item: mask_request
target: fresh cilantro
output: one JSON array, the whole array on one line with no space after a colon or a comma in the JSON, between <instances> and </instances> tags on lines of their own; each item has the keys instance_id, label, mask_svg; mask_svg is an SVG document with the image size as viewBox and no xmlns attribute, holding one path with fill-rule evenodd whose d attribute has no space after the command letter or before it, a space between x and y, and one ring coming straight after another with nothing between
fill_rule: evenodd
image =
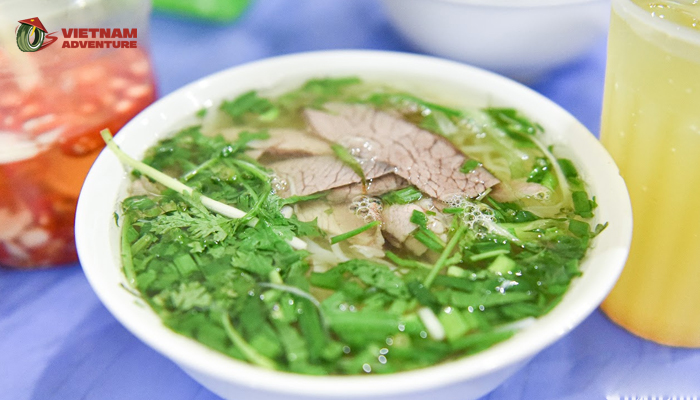
<instances>
[{"instance_id":1,"label":"fresh cilantro","mask_svg":"<svg viewBox=\"0 0 700 400\"><path fill-rule=\"evenodd\" d=\"M268 99L258 96L257 91L252 90L243 94L231 101L226 101L222 102L220 109L229 115L236 121L242 121L244 116L248 114L256 115L259 120L268 121L276 119L279 113L279 109Z\"/></svg>"}]
</instances>

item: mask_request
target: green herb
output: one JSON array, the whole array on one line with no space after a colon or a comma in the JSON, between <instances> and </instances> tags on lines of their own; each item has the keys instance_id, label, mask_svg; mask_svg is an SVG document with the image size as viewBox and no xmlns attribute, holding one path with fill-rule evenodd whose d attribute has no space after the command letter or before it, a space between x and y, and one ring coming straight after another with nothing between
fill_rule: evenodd
<instances>
[{"instance_id":1,"label":"green herb","mask_svg":"<svg viewBox=\"0 0 700 400\"><path fill-rule=\"evenodd\" d=\"M498 250L493 250L473 255L469 257L469 260L473 262L493 258L500 255L508 254L512 251L509 249L496 249Z\"/></svg>"},{"instance_id":2,"label":"green herb","mask_svg":"<svg viewBox=\"0 0 700 400\"><path fill-rule=\"evenodd\" d=\"M212 214L196 207L191 207L188 212L182 211L178 211L160 215L156 218L152 232L158 235L161 235L172 229L187 229L193 238L200 239L210 238L216 241L222 241L228 236L228 228L234 221L220 215Z\"/></svg>"},{"instance_id":3,"label":"green herb","mask_svg":"<svg viewBox=\"0 0 700 400\"><path fill-rule=\"evenodd\" d=\"M410 292L416 299L419 303L431 309L435 312L439 311L440 306L439 302L435 296L429 289L426 285L420 282L416 281L411 281L407 283L407 287Z\"/></svg>"},{"instance_id":4,"label":"green herb","mask_svg":"<svg viewBox=\"0 0 700 400\"><path fill-rule=\"evenodd\" d=\"M504 275L510 272L513 272L517 267L517 263L513 260L505 255L506 253L502 253L498 255L488 267L488 270L494 272Z\"/></svg>"},{"instance_id":5,"label":"green herb","mask_svg":"<svg viewBox=\"0 0 700 400\"><path fill-rule=\"evenodd\" d=\"M590 225L596 203L571 161L555 157L551 148L538 141L542 127L512 109L455 109L388 88L370 86L353 77L314 79L278 97L263 98L253 90L210 110L229 114L225 121L241 133L233 140L203 135L199 126L188 127L148 149L141 163L123 154L104 132L105 141L123 162L133 168L132 177L156 181L156 193L128 197L122 202L118 220L121 230L121 257L126 281L161 318L166 326L219 352L266 368L313 375L380 374L422 368L482 350L511 336L511 323L548 313L561 299L573 279L581 274L580 263L592 241L608 224ZM502 180L529 180L552 189L552 198L498 202L486 195L460 201L461 206L412 212L408 222L414 230L403 244L383 231L389 244L380 249L348 243L344 240L381 225L377 220L330 239L316 221L304 222L286 212L305 206L300 203L313 200L321 203L318 221L344 206L325 199L327 192L281 199L273 190L267 156L258 161L247 155L249 141L269 139L267 129L307 129L302 110L322 107L329 102L362 104L402 115L406 121L447 138L458 148L492 165L508 167L493 170ZM412 204L425 196L416 187L410 186L381 195L382 205ZM436 315L445 332L445 341L426 336L427 329L420 316L427 307ZM335 154L356 171L360 165L347 148L335 145ZM434 222L447 222L445 240L427 228ZM467 174L481 165L472 159L460 169Z\"/></svg>"},{"instance_id":6,"label":"green herb","mask_svg":"<svg viewBox=\"0 0 700 400\"><path fill-rule=\"evenodd\" d=\"M485 111L498 122L498 124L515 140L528 142L524 135L533 135L544 130L539 124L533 123L523 116L516 110L511 108L489 108Z\"/></svg>"},{"instance_id":7,"label":"green herb","mask_svg":"<svg viewBox=\"0 0 700 400\"><path fill-rule=\"evenodd\" d=\"M121 162L128 165L161 184L184 195L193 196L194 190L171 177L157 170L126 155L114 142L110 131L106 129L101 131L102 137L110 150L118 157ZM244 216L244 212L235 208L216 201L205 196L201 196L199 199L201 203L213 211L218 212L231 218L240 218Z\"/></svg>"},{"instance_id":8,"label":"green herb","mask_svg":"<svg viewBox=\"0 0 700 400\"><path fill-rule=\"evenodd\" d=\"M468 159L461 167L459 171L466 174L471 172L482 165L481 163L476 160L472 159Z\"/></svg>"},{"instance_id":9,"label":"green herb","mask_svg":"<svg viewBox=\"0 0 700 400\"><path fill-rule=\"evenodd\" d=\"M380 221L373 221L363 226L342 234L331 237L331 244L335 244L360 234L368 230L380 225Z\"/></svg>"},{"instance_id":10,"label":"green herb","mask_svg":"<svg viewBox=\"0 0 700 400\"><path fill-rule=\"evenodd\" d=\"M414 223L420 227L426 227L428 221L425 213L422 212L417 210L414 210L410 218L410 222Z\"/></svg>"},{"instance_id":11,"label":"green herb","mask_svg":"<svg viewBox=\"0 0 700 400\"><path fill-rule=\"evenodd\" d=\"M432 283L435 279L437 275L445 266L447 260L451 253L455 247L467 230L467 226L461 226L454 234L430 272L428 276L424 279L423 285L426 287L430 287Z\"/></svg>"},{"instance_id":12,"label":"green herb","mask_svg":"<svg viewBox=\"0 0 700 400\"><path fill-rule=\"evenodd\" d=\"M284 108L290 112L296 112L302 107L320 108L324 104L333 100L338 100L342 98L346 90L361 83L360 79L356 77L341 77L335 78L310 79L299 88L291 91L280 96L278 100L280 107Z\"/></svg>"},{"instance_id":13,"label":"green herb","mask_svg":"<svg viewBox=\"0 0 700 400\"><path fill-rule=\"evenodd\" d=\"M337 158L343 162L347 166L351 168L361 179L363 185L366 185L366 179L361 165L357 159L352 155L348 149L343 146L339 144L334 144L330 146Z\"/></svg>"},{"instance_id":14,"label":"green herb","mask_svg":"<svg viewBox=\"0 0 700 400\"><path fill-rule=\"evenodd\" d=\"M126 216L123 222L124 226L121 233L121 258L123 266L123 270L128 283L133 285L136 281L136 276L133 265L131 245L128 244L133 241L133 236L138 235L138 233L129 226L132 222L130 216Z\"/></svg>"},{"instance_id":15,"label":"green herb","mask_svg":"<svg viewBox=\"0 0 700 400\"><path fill-rule=\"evenodd\" d=\"M445 246L444 242L433 232L428 229L424 227L420 227L415 231L413 232L413 236L421 243L428 248L434 251L439 252L443 250Z\"/></svg>"},{"instance_id":16,"label":"green herb","mask_svg":"<svg viewBox=\"0 0 700 400\"><path fill-rule=\"evenodd\" d=\"M562 171L566 177L570 179L572 178L576 178L578 177L578 173L575 167L571 161L567 159L561 158L560 157L557 161L562 170Z\"/></svg>"},{"instance_id":17,"label":"green herb","mask_svg":"<svg viewBox=\"0 0 700 400\"><path fill-rule=\"evenodd\" d=\"M351 274L359 279L367 285L384 291L393 296L402 298L407 296L407 290L404 281L393 271L385 265L359 259L355 259L341 263L336 267Z\"/></svg>"},{"instance_id":18,"label":"green herb","mask_svg":"<svg viewBox=\"0 0 700 400\"><path fill-rule=\"evenodd\" d=\"M310 79L301 87L300 91L314 94L318 96L329 95L335 95L340 94L345 87L361 83L360 79L356 77L341 77L339 78Z\"/></svg>"},{"instance_id":19,"label":"green herb","mask_svg":"<svg viewBox=\"0 0 700 400\"><path fill-rule=\"evenodd\" d=\"M569 220L569 229L575 236L581 237L590 236L590 224L586 222L573 219Z\"/></svg>"},{"instance_id":20,"label":"green herb","mask_svg":"<svg viewBox=\"0 0 700 400\"><path fill-rule=\"evenodd\" d=\"M229 115L235 120L240 121L247 114L252 114L257 115L259 120L268 121L276 119L279 113L279 109L269 100L258 96L257 91L253 90L243 94L231 101L225 101L221 104L220 109Z\"/></svg>"},{"instance_id":21,"label":"green herb","mask_svg":"<svg viewBox=\"0 0 700 400\"><path fill-rule=\"evenodd\" d=\"M234 344L244 355L250 362L267 369L276 369L275 363L260 354L246 342L238 332L234 329L228 316L229 315L223 314L221 320L224 328L228 336Z\"/></svg>"},{"instance_id":22,"label":"green herb","mask_svg":"<svg viewBox=\"0 0 700 400\"><path fill-rule=\"evenodd\" d=\"M281 200L280 204L281 206L294 204L307 201L316 200L325 197L329 194L329 190L308 195L302 196L290 196L286 198Z\"/></svg>"},{"instance_id":23,"label":"green herb","mask_svg":"<svg viewBox=\"0 0 700 400\"><path fill-rule=\"evenodd\" d=\"M414 210L410 218L410 222L418 225L418 229L413 232L413 236L420 242L428 248L434 251L439 252L443 250L446 244L433 232L427 228L427 222L428 222L426 214L417 210Z\"/></svg>"},{"instance_id":24,"label":"green herb","mask_svg":"<svg viewBox=\"0 0 700 400\"><path fill-rule=\"evenodd\" d=\"M436 110L429 110L419 125L420 127L443 136L448 136L453 134L458 131L456 124L443 112Z\"/></svg>"},{"instance_id":25,"label":"green herb","mask_svg":"<svg viewBox=\"0 0 700 400\"><path fill-rule=\"evenodd\" d=\"M400 108L404 108L408 107L413 108L417 108L421 112L429 111L430 112L438 111L445 115L445 116L459 118L463 116L463 112L453 108L447 107L430 102L409 94L403 93L393 94L395 93L378 93L371 96L367 101L378 106L391 106Z\"/></svg>"},{"instance_id":26,"label":"green herb","mask_svg":"<svg viewBox=\"0 0 700 400\"><path fill-rule=\"evenodd\" d=\"M607 222L603 224L597 224L593 232L592 237L598 236L608 225L608 222Z\"/></svg>"},{"instance_id":27,"label":"green herb","mask_svg":"<svg viewBox=\"0 0 700 400\"><path fill-rule=\"evenodd\" d=\"M385 254L386 257L395 264L400 267L409 268L425 268L429 269L432 267L429 264L415 260L402 258L390 251L387 251Z\"/></svg>"},{"instance_id":28,"label":"green herb","mask_svg":"<svg viewBox=\"0 0 700 400\"><path fill-rule=\"evenodd\" d=\"M595 207L595 201L589 200L588 195L585 191L576 191L572 193L572 198L574 206L574 210L575 214L585 218L589 218L593 217L592 211Z\"/></svg>"},{"instance_id":29,"label":"green herb","mask_svg":"<svg viewBox=\"0 0 700 400\"><path fill-rule=\"evenodd\" d=\"M382 202L388 205L395 204L407 204L415 202L421 199L424 195L414 186L408 186L408 187L389 192L381 196Z\"/></svg>"},{"instance_id":30,"label":"green herb","mask_svg":"<svg viewBox=\"0 0 700 400\"><path fill-rule=\"evenodd\" d=\"M527 181L530 182L541 183L549 173L551 168L549 163L547 159L543 157L540 157L535 160L535 164L533 168L528 177Z\"/></svg>"}]
</instances>

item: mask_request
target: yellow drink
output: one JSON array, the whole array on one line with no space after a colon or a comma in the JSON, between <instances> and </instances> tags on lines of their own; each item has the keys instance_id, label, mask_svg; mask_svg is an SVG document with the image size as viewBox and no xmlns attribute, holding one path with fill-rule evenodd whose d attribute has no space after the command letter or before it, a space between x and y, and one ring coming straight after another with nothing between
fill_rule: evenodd
<instances>
[{"instance_id":1,"label":"yellow drink","mask_svg":"<svg viewBox=\"0 0 700 400\"><path fill-rule=\"evenodd\" d=\"M620 279L601 308L614 321L637 335L668 345L700 348L700 0L613 0L609 39L601 140L616 161L628 186L632 202L635 226L630 256Z\"/></svg>"}]
</instances>

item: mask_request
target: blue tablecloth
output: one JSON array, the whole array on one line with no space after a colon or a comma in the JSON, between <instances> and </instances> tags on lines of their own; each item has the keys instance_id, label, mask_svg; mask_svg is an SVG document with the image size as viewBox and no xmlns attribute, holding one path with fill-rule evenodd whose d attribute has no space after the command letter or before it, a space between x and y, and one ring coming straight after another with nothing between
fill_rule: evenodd
<instances>
[{"instance_id":1,"label":"blue tablecloth","mask_svg":"<svg viewBox=\"0 0 700 400\"><path fill-rule=\"evenodd\" d=\"M78 264L58 269L42 271L0 271L0 399L14 400L129 399L168 400L212 400L218 398L195 382L171 362L146 346L128 332L108 313L91 290ZM260 0L234 25L217 26L161 15L152 17L152 54L162 96L187 83L216 71L257 59L287 53L322 49L361 48L414 51L392 28L378 3L370 0L337 1L319 0ZM700 397L700 350L675 349L656 345L633 336L613 324L597 310L575 330L540 354L522 370L484 399L599 399L638 396L677 396ZM593 132L598 132L604 72L605 42L601 43L581 60L553 72L533 88L561 105L582 121Z\"/></svg>"}]
</instances>

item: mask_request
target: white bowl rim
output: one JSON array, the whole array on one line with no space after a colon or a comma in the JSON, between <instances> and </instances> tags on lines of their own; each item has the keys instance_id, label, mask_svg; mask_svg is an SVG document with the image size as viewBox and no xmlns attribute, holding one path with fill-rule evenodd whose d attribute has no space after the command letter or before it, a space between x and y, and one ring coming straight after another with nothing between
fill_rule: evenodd
<instances>
[{"instance_id":1,"label":"white bowl rim","mask_svg":"<svg viewBox=\"0 0 700 400\"><path fill-rule=\"evenodd\" d=\"M558 306L531 326L506 341L477 354L423 369L378 376L309 376L262 369L234 359L209 349L195 341L173 332L161 324L159 328L147 329L134 323L132 313L135 301L125 301L120 297L125 291L117 287L120 283L106 277L101 271L111 268L121 270L114 257L116 253L102 233L103 228L98 222L111 217L117 198L105 200L105 193L90 188L119 186L116 182L104 183L110 179L124 180L125 176L114 156L106 150L101 153L90 170L79 199L76 215L76 244L83 269L91 286L108 310L129 330L141 340L185 369L224 381L274 392L313 396L339 397L344 396L374 396L427 390L485 376L493 372L527 360L574 328L596 308L612 288L624 265L630 246L632 229L631 208L627 190L612 159L591 133L563 109L535 91L499 75L464 64L428 56L394 52L367 50L334 50L292 54L270 58L234 67L200 79L158 100L127 124L116 137L116 142L125 147L125 141L145 129L149 116L154 119L179 97L191 96L194 91L206 89L254 70L274 70L302 64L313 70L321 65L366 66L379 69L391 66L402 69L408 74L428 73L435 79L445 73L456 78L460 75L471 76L482 86L487 84L507 89L510 96L519 96L539 105L546 111L575 125L577 144L588 148L594 163L613 203L615 224L605 231L611 244L603 254L595 248L589 250L589 259L594 253L605 261L606 269L582 275L579 293L586 300L574 303L568 302L573 286ZM323 75L323 71L302 75L308 77ZM258 77L257 81L265 81L265 77Z\"/></svg>"},{"instance_id":2,"label":"white bowl rim","mask_svg":"<svg viewBox=\"0 0 700 400\"><path fill-rule=\"evenodd\" d=\"M467 6L479 6L501 8L534 8L543 7L564 6L591 3L601 3L608 2L611 0L427 0L448 3L452 3Z\"/></svg>"}]
</instances>

